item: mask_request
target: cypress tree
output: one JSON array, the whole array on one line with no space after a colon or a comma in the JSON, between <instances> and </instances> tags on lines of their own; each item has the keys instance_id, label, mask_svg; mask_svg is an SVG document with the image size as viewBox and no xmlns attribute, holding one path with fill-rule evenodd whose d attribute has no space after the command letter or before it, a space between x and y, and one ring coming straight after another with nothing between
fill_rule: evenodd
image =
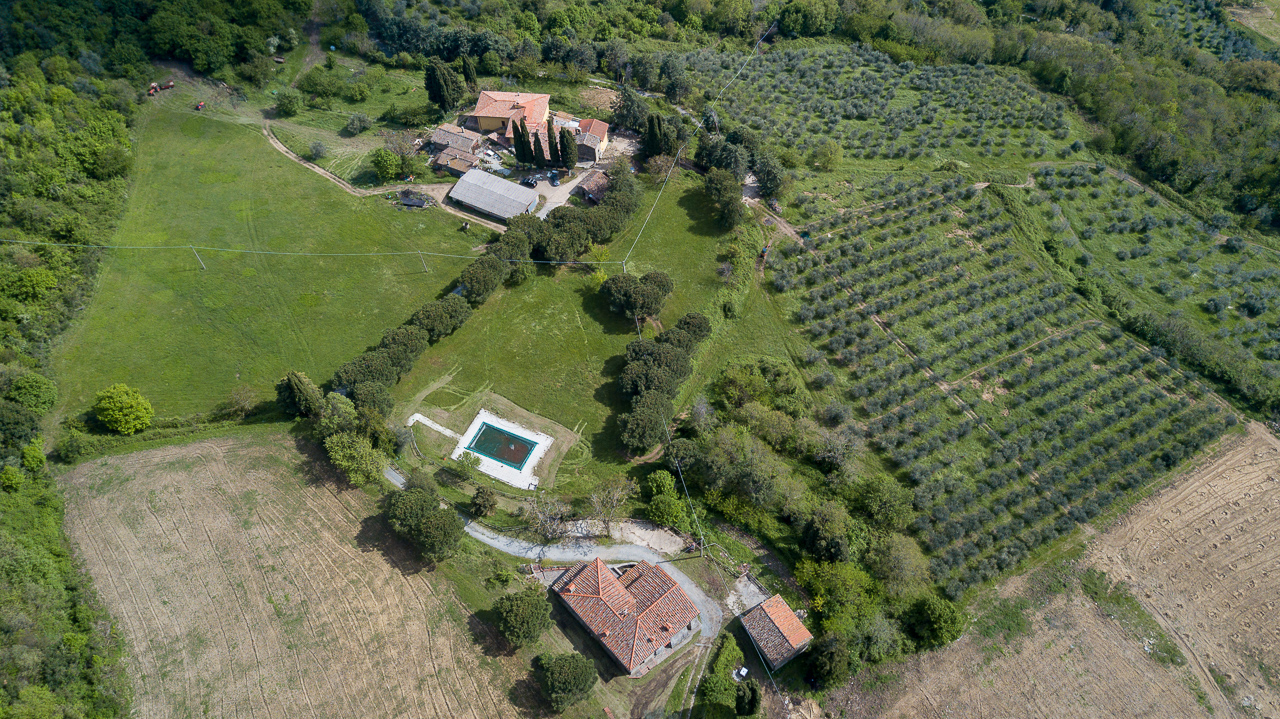
<instances>
[{"instance_id":1,"label":"cypress tree","mask_svg":"<svg viewBox=\"0 0 1280 719\"><path fill-rule=\"evenodd\" d=\"M478 85L478 81L475 60L469 55L462 55L462 74L467 87L472 92L476 92Z\"/></svg>"},{"instance_id":2,"label":"cypress tree","mask_svg":"<svg viewBox=\"0 0 1280 719\"><path fill-rule=\"evenodd\" d=\"M531 159L528 155L528 144L522 126L518 125L513 127L512 149L518 163L529 163Z\"/></svg>"},{"instance_id":3,"label":"cypress tree","mask_svg":"<svg viewBox=\"0 0 1280 719\"><path fill-rule=\"evenodd\" d=\"M557 137L558 133L555 132L553 121L549 118L547 123L548 156L547 160L552 167L559 167L561 164L561 152L558 146Z\"/></svg>"},{"instance_id":4,"label":"cypress tree","mask_svg":"<svg viewBox=\"0 0 1280 719\"><path fill-rule=\"evenodd\" d=\"M565 168L572 168L578 163L578 150L576 141L572 134L568 128L561 128L560 137L560 158L562 163Z\"/></svg>"},{"instance_id":5,"label":"cypress tree","mask_svg":"<svg viewBox=\"0 0 1280 719\"><path fill-rule=\"evenodd\" d=\"M533 137L530 132L524 119L522 117L520 127L523 145L526 158L525 162L537 162L537 157L533 146L540 144Z\"/></svg>"},{"instance_id":6,"label":"cypress tree","mask_svg":"<svg viewBox=\"0 0 1280 719\"><path fill-rule=\"evenodd\" d=\"M533 145L534 163L538 168L542 168L546 166L547 162L542 143L536 136L533 140Z\"/></svg>"}]
</instances>

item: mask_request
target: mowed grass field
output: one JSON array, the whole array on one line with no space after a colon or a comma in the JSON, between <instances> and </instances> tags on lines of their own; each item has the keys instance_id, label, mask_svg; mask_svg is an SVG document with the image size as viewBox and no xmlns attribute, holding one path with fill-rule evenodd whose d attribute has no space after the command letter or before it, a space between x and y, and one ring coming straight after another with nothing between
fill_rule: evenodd
<instances>
[{"instance_id":1,"label":"mowed grass field","mask_svg":"<svg viewBox=\"0 0 1280 719\"><path fill-rule=\"evenodd\" d=\"M437 296L470 260L428 257L426 273L417 254L394 257L307 257L203 251L204 271L186 245L273 252L341 253L430 251L468 256L485 236L460 233L457 219L441 210L399 211L381 197L356 198L271 148L258 127L208 119L194 113L156 107L141 126L129 206L112 244L123 246L180 246L178 250L107 250L94 300L55 350L55 365L61 388L61 413L74 413L88 406L95 392L118 381L139 387L162 416L209 410L240 384L248 385L263 399L273 396L273 384L288 369L302 370L320 381L427 300Z\"/></svg>"},{"instance_id":2,"label":"mowed grass field","mask_svg":"<svg viewBox=\"0 0 1280 719\"><path fill-rule=\"evenodd\" d=\"M470 392L485 386L528 410L579 431L597 459L612 463L622 459L610 417L624 405L615 383L627 344L636 338L636 324L613 312L590 286L590 274L580 269L544 270L520 287L503 289L490 298L457 333L428 350L411 373L393 390L404 415L418 407L415 397L441 377L454 371L449 390L437 389L421 400L425 405L448 406L458 403L457 391ZM676 286L659 319L668 327L690 311L709 312L722 281L716 274L721 243L729 236L716 225L702 193L700 178L687 173L671 178L626 268L635 275L658 269L671 275ZM630 226L608 246L611 261L625 257L658 193L650 187ZM558 476L557 487L573 479L569 474ZM608 274L620 272L620 265L611 265Z\"/></svg>"}]
</instances>

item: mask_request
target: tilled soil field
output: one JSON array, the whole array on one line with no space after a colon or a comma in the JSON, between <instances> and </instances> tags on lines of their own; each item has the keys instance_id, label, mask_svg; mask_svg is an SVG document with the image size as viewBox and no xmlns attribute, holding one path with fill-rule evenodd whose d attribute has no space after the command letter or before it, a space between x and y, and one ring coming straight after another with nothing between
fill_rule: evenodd
<instances>
[{"instance_id":1,"label":"tilled soil field","mask_svg":"<svg viewBox=\"0 0 1280 719\"><path fill-rule=\"evenodd\" d=\"M856 684L832 696L825 708L836 716L857 717L1152 717L1280 717L1280 618L1276 611L1280 596L1280 441L1261 424L1251 423L1246 435L1225 439L1219 449L1135 507L1103 533L1091 536L1075 571L1090 567L1104 570L1110 580L1124 582L1129 592L1180 648L1188 661L1184 667L1159 665L1148 654L1151 639L1135 637L1077 588L1057 595L1039 596L1030 612L1032 633L1002 647L985 642L972 631L954 644L891 669L901 680L869 692ZM1025 577L1015 577L998 588L1001 597L1035 596Z\"/></svg>"},{"instance_id":2,"label":"tilled soil field","mask_svg":"<svg viewBox=\"0 0 1280 719\"><path fill-rule=\"evenodd\" d=\"M1251 423L1247 437L1235 441L1196 470L1136 507L1094 544L1088 561L1129 584L1142 604L1180 644L1218 710L1267 717L1280 717L1280 697L1275 670L1280 664L1280 540L1280 441L1261 424Z\"/></svg>"},{"instance_id":3,"label":"tilled soil field","mask_svg":"<svg viewBox=\"0 0 1280 719\"><path fill-rule=\"evenodd\" d=\"M482 719L520 715L507 696L516 669L477 651L445 582L434 580L372 516L372 499L358 490L340 491L316 456L282 433L255 440L220 439L102 459L82 465L61 479L67 496L67 530L129 643L138 717L426 717Z\"/></svg>"},{"instance_id":4,"label":"tilled soil field","mask_svg":"<svg viewBox=\"0 0 1280 719\"><path fill-rule=\"evenodd\" d=\"M927 719L966 717L990 719L1040 719L1199 718L1208 716L1181 681L1185 670L1161 666L1145 655L1142 645L1100 612L1089 598L1078 592L1057 596L1030 616L1035 633L992 655L984 653L977 638L970 633L945 649L920 656L895 669L902 680L883 692L844 691L825 705L834 716Z\"/></svg>"}]
</instances>

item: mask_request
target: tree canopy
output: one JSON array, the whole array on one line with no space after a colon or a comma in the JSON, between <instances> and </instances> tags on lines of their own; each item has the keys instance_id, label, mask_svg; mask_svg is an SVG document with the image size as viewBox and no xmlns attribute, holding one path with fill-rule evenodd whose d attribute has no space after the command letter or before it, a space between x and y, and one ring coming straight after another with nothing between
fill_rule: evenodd
<instances>
[{"instance_id":1,"label":"tree canopy","mask_svg":"<svg viewBox=\"0 0 1280 719\"><path fill-rule=\"evenodd\" d=\"M570 706L585 699L596 683L598 678L594 665L591 660L579 653L573 652L562 654L540 654L535 660L535 676L542 693L554 712L561 713Z\"/></svg>"},{"instance_id":2,"label":"tree canopy","mask_svg":"<svg viewBox=\"0 0 1280 719\"><path fill-rule=\"evenodd\" d=\"M551 607L546 595L546 590L540 586L530 586L520 591L502 596L494 602L494 609L498 616L498 629L510 644L518 647L527 645L537 640L552 624L550 613Z\"/></svg>"},{"instance_id":3,"label":"tree canopy","mask_svg":"<svg viewBox=\"0 0 1280 719\"><path fill-rule=\"evenodd\" d=\"M421 554L428 562L437 563L446 559L454 553L464 533L462 520L452 508L440 506L440 499L435 493L423 488L408 488L392 494L387 503L386 516L392 529L415 545Z\"/></svg>"}]
</instances>

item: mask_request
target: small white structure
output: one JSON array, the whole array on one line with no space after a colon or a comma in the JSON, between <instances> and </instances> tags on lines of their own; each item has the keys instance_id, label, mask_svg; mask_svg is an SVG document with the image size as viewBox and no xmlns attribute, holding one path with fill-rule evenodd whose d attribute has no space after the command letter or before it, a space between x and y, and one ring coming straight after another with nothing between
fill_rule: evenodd
<instances>
[{"instance_id":1,"label":"small white structure","mask_svg":"<svg viewBox=\"0 0 1280 719\"><path fill-rule=\"evenodd\" d=\"M537 487L538 480L533 471L554 441L553 437L529 429L481 409L462 437L451 455L451 459L459 459L466 451L479 458L480 462L478 469L485 474L520 489L532 490Z\"/></svg>"}]
</instances>

